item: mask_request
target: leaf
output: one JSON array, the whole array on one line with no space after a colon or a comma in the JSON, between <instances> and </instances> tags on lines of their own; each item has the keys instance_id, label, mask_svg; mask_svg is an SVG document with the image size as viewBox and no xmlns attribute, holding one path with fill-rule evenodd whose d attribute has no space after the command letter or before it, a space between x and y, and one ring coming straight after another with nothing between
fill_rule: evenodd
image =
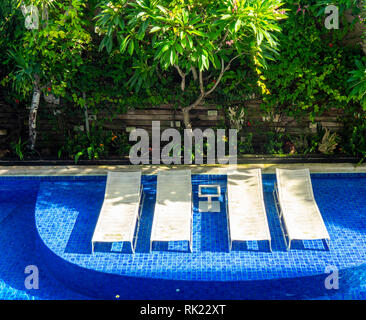
<instances>
[{"instance_id":1,"label":"leaf","mask_svg":"<svg viewBox=\"0 0 366 320\"><path fill-rule=\"evenodd\" d=\"M170 61L171 65L174 65L176 60L177 60L177 56L175 51L172 47L170 54Z\"/></svg>"},{"instance_id":2,"label":"leaf","mask_svg":"<svg viewBox=\"0 0 366 320\"><path fill-rule=\"evenodd\" d=\"M193 42L192 38L188 35L187 34L187 39L189 43L190 48L193 49Z\"/></svg>"},{"instance_id":3,"label":"leaf","mask_svg":"<svg viewBox=\"0 0 366 320\"><path fill-rule=\"evenodd\" d=\"M79 152L75 155L75 164L77 164L78 160L80 157L81 156L83 155L83 152L81 151Z\"/></svg>"},{"instance_id":4,"label":"leaf","mask_svg":"<svg viewBox=\"0 0 366 320\"><path fill-rule=\"evenodd\" d=\"M167 14L167 10L163 7L161 5L157 5L157 8L165 14Z\"/></svg>"},{"instance_id":5,"label":"leaf","mask_svg":"<svg viewBox=\"0 0 366 320\"><path fill-rule=\"evenodd\" d=\"M163 53L169 49L170 48L170 44L165 44L167 45L163 45L165 46L161 49L162 53Z\"/></svg>"},{"instance_id":6,"label":"leaf","mask_svg":"<svg viewBox=\"0 0 366 320\"><path fill-rule=\"evenodd\" d=\"M255 24L251 22L250 24L255 34L257 34L257 29L255 25L253 25Z\"/></svg>"},{"instance_id":7,"label":"leaf","mask_svg":"<svg viewBox=\"0 0 366 320\"><path fill-rule=\"evenodd\" d=\"M363 69L364 68L362 62L358 60L355 61L356 66L360 69Z\"/></svg>"},{"instance_id":8,"label":"leaf","mask_svg":"<svg viewBox=\"0 0 366 320\"><path fill-rule=\"evenodd\" d=\"M326 7L324 6L325 7L321 7L318 12L317 12L315 16L318 17L319 17L319 16L324 14L325 10Z\"/></svg>"},{"instance_id":9,"label":"leaf","mask_svg":"<svg viewBox=\"0 0 366 320\"><path fill-rule=\"evenodd\" d=\"M131 41L128 48L128 52L130 55L131 56L132 56L134 49L134 41Z\"/></svg>"},{"instance_id":10,"label":"leaf","mask_svg":"<svg viewBox=\"0 0 366 320\"><path fill-rule=\"evenodd\" d=\"M204 69L205 67L207 71L209 68L209 59L208 61L207 56L203 55L201 56L202 60L202 62Z\"/></svg>"},{"instance_id":11,"label":"leaf","mask_svg":"<svg viewBox=\"0 0 366 320\"><path fill-rule=\"evenodd\" d=\"M190 30L192 31L187 31L190 32L192 34L193 34L203 37L207 37L205 34L197 30Z\"/></svg>"},{"instance_id":12,"label":"leaf","mask_svg":"<svg viewBox=\"0 0 366 320\"><path fill-rule=\"evenodd\" d=\"M181 44L184 50L186 48L187 44L187 39L184 34L181 38Z\"/></svg>"},{"instance_id":13,"label":"leaf","mask_svg":"<svg viewBox=\"0 0 366 320\"><path fill-rule=\"evenodd\" d=\"M130 35L128 35L122 42L120 47L120 51L123 52L125 51L128 44L130 40L129 41Z\"/></svg>"},{"instance_id":14,"label":"leaf","mask_svg":"<svg viewBox=\"0 0 366 320\"><path fill-rule=\"evenodd\" d=\"M242 23L241 19L238 19L236 23L235 24L235 29L234 27L235 32L238 32Z\"/></svg>"},{"instance_id":15,"label":"leaf","mask_svg":"<svg viewBox=\"0 0 366 320\"><path fill-rule=\"evenodd\" d=\"M104 37L101 42L99 46L99 51L102 51L105 46L106 38L107 37Z\"/></svg>"},{"instance_id":16,"label":"leaf","mask_svg":"<svg viewBox=\"0 0 366 320\"><path fill-rule=\"evenodd\" d=\"M90 160L92 158L93 148L92 147L88 147L87 150L88 156Z\"/></svg>"},{"instance_id":17,"label":"leaf","mask_svg":"<svg viewBox=\"0 0 366 320\"><path fill-rule=\"evenodd\" d=\"M203 71L203 64L202 59L200 56L198 59L198 64L200 72L201 71Z\"/></svg>"},{"instance_id":18,"label":"leaf","mask_svg":"<svg viewBox=\"0 0 366 320\"><path fill-rule=\"evenodd\" d=\"M184 8L182 12L183 20L184 24L188 24L188 13Z\"/></svg>"},{"instance_id":19,"label":"leaf","mask_svg":"<svg viewBox=\"0 0 366 320\"><path fill-rule=\"evenodd\" d=\"M231 18L232 17L231 14L225 14L227 15L223 15L221 18L221 20L226 20Z\"/></svg>"},{"instance_id":20,"label":"leaf","mask_svg":"<svg viewBox=\"0 0 366 320\"><path fill-rule=\"evenodd\" d=\"M148 20L146 20L143 24L139 30L138 35L138 39L141 40L143 39L147 28L149 24Z\"/></svg>"},{"instance_id":21,"label":"leaf","mask_svg":"<svg viewBox=\"0 0 366 320\"><path fill-rule=\"evenodd\" d=\"M257 43L259 46L262 42L263 38L263 34L261 30L257 33Z\"/></svg>"},{"instance_id":22,"label":"leaf","mask_svg":"<svg viewBox=\"0 0 366 320\"><path fill-rule=\"evenodd\" d=\"M182 55L183 55L183 47L178 43L176 43L175 48L178 53Z\"/></svg>"},{"instance_id":23,"label":"leaf","mask_svg":"<svg viewBox=\"0 0 366 320\"><path fill-rule=\"evenodd\" d=\"M158 31L161 30L161 27L157 26L154 26L150 31L150 33L153 33Z\"/></svg>"},{"instance_id":24,"label":"leaf","mask_svg":"<svg viewBox=\"0 0 366 320\"><path fill-rule=\"evenodd\" d=\"M108 53L110 53L112 49L113 44L113 40L112 37L109 37L106 44L106 48Z\"/></svg>"}]
</instances>

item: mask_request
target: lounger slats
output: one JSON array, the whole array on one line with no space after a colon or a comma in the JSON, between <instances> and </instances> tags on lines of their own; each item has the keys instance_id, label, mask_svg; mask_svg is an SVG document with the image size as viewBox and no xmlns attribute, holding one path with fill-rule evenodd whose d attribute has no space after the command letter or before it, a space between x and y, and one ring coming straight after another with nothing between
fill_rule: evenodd
<instances>
[{"instance_id":1,"label":"lounger slats","mask_svg":"<svg viewBox=\"0 0 366 320\"><path fill-rule=\"evenodd\" d=\"M270 233L264 204L261 171L260 169L251 169L253 170L237 171L228 171L227 176L227 199L228 207L227 211L229 227L230 241L251 241L266 240L271 241Z\"/></svg>"},{"instance_id":2,"label":"lounger slats","mask_svg":"<svg viewBox=\"0 0 366 320\"><path fill-rule=\"evenodd\" d=\"M191 211L190 205L173 203L168 203L164 204L156 204L155 212L158 212L158 216L156 218L154 228L154 233L152 237L152 241L190 241L190 220L191 216L190 214L178 215L175 217L171 215L177 212L182 212Z\"/></svg>"},{"instance_id":3,"label":"lounger slats","mask_svg":"<svg viewBox=\"0 0 366 320\"><path fill-rule=\"evenodd\" d=\"M191 242L192 206L192 196L191 173L189 170L172 170L170 171L159 171L157 181L157 197L155 207L153 223L151 235L151 243L154 241L187 241Z\"/></svg>"},{"instance_id":4,"label":"lounger slats","mask_svg":"<svg viewBox=\"0 0 366 320\"><path fill-rule=\"evenodd\" d=\"M276 169L277 186L278 194L278 199L288 238L291 240L305 240L330 239L329 235L314 197L309 169L292 170Z\"/></svg>"},{"instance_id":5,"label":"lounger slats","mask_svg":"<svg viewBox=\"0 0 366 320\"><path fill-rule=\"evenodd\" d=\"M92 245L96 242L129 242L133 242L136 224L138 220L139 216L141 193L141 172L108 172L104 199L92 240Z\"/></svg>"}]
</instances>

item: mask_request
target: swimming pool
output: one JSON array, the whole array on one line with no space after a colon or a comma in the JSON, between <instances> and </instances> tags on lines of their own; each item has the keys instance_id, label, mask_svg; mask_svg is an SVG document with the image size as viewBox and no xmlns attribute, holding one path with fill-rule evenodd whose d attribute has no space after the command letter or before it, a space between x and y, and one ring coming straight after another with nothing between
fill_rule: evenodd
<instances>
[{"instance_id":1,"label":"swimming pool","mask_svg":"<svg viewBox=\"0 0 366 320\"><path fill-rule=\"evenodd\" d=\"M303 299L309 298L362 299L366 297L364 264L366 257L366 174L312 174L314 194L331 238L331 251L324 250L322 241L294 242L292 251L286 252L272 196L275 176L264 174L263 181L265 204L271 233L273 252L269 253L265 244L255 242L235 244L232 251L228 252L228 243L225 206L226 175L192 175L192 182L194 198L193 231L193 253L186 253L186 243L155 244L153 253L149 253L149 243L156 189L156 176L142 176L145 196L135 256L129 254L128 247L117 244L98 244L95 255L91 254L91 238L103 199L106 176L46 177L0 177L0 251L3 258L0 262L0 299L83 299L89 296L98 298L145 299L284 299L288 298ZM220 185L221 193L220 199L221 211L217 213L198 212L198 187L199 183ZM31 264L39 266L40 284L38 290L25 290L24 285L24 267ZM335 266L341 271L340 290L328 290L324 288L325 270L327 266Z\"/></svg>"}]
</instances>

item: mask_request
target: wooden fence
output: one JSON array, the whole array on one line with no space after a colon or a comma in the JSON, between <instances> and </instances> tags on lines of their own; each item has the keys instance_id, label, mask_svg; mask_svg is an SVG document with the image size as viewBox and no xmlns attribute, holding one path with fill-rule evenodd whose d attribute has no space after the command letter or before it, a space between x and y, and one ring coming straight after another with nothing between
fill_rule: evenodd
<instances>
[{"instance_id":1,"label":"wooden fence","mask_svg":"<svg viewBox=\"0 0 366 320\"><path fill-rule=\"evenodd\" d=\"M131 110L123 114L112 114L107 111L100 111L96 116L98 121L104 119L103 123L104 129L118 132L128 132L134 128L141 128L151 132L152 121L160 121L161 130L169 127L184 128L182 113L171 105L161 105L151 108ZM291 134L310 134L316 132L316 126L308 118L296 119L286 116L273 115L269 118L265 117L263 112L260 108L261 100L250 100L237 105L245 106L245 132L252 132L254 144L263 142L265 132L270 131L284 132ZM83 111L79 109L74 109L73 114L66 115L58 112L55 105L43 104L40 108L37 124L38 132L37 149L45 153L52 153L63 145L65 130L72 130L77 127L85 128L85 120ZM26 109L20 110L15 106L9 106L0 102L0 149L9 148L9 142L18 138L20 132L27 134L28 117ZM230 122L222 108L218 108L213 104L206 104L198 107L190 112L191 116L192 127L203 129L230 126ZM321 116L315 118L315 122L334 132L343 128L340 119L342 115L342 110L333 109L326 112ZM93 115L89 114L90 124L94 121Z\"/></svg>"}]
</instances>

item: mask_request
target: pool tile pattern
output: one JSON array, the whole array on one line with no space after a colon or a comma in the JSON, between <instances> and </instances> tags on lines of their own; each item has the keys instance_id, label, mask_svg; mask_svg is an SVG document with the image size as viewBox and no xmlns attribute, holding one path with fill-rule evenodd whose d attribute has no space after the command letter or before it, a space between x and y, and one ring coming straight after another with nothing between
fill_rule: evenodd
<instances>
[{"instance_id":1,"label":"pool tile pattern","mask_svg":"<svg viewBox=\"0 0 366 320\"><path fill-rule=\"evenodd\" d=\"M130 276L165 279L220 281L245 280L260 280L323 274L327 265L334 265L341 269L362 264L366 259L366 208L364 196L366 180L362 177L349 178L345 179L340 176L312 175L314 194L331 238L331 251L326 251L323 241L294 241L292 251L286 251L278 218L276 214L272 193L275 179L275 175L263 175L263 183L265 203L271 233L273 253L268 252L268 243L261 242L234 243L233 250L228 253L228 243L227 220L225 208L226 175L192 175L194 211L193 216L193 254L187 253L187 242L156 243L153 247L153 252L149 254L149 242L153 217L156 188L156 176L143 176L142 180L145 196L135 256L129 255L129 245L96 244L96 253L92 256L90 242L102 203L104 194L105 176L86 181L41 181L36 210L36 224L41 237L52 251L64 259L90 269ZM221 188L221 209L220 213L198 212L198 184L219 184Z\"/></svg>"},{"instance_id":2,"label":"pool tile pattern","mask_svg":"<svg viewBox=\"0 0 366 320\"><path fill-rule=\"evenodd\" d=\"M79 275L87 276L88 270L97 270L105 273L146 279L146 284L152 279L151 286L156 286L164 280L177 280L178 288L169 288L171 299L188 298L231 299L246 297L238 281L251 281L257 284L266 279L278 279L323 274L326 265L334 265L341 269L354 267L364 263L366 256L366 227L365 223L366 209L366 174L313 174L312 178L315 197L331 237L331 251L325 251L322 241L294 242L292 251L286 252L278 219L276 215L272 194L275 175L263 175L263 183L265 202L273 244L273 253L268 252L267 244L263 242L235 243L232 252L228 253L227 227L225 205L226 177L213 175L193 175L194 208L198 207L198 184L219 184L221 188L221 213L209 213L194 211L193 220L193 253L187 253L187 243L157 243L152 253L148 252L155 197L156 176L143 176L145 198L135 256L129 255L129 246L118 244L100 244L92 256L90 241L104 196L105 177L52 177L0 178L0 209L0 226L4 226L8 234L0 233L1 252L8 252L3 261L8 261L12 264L0 263L0 297L26 299L67 297L76 299L85 297L67 289L47 273L48 292L33 295L24 290L24 259L32 265L32 259L43 267L43 261L35 254L40 250L33 240L37 237L32 220L36 225L40 236L54 256L54 266L46 265L51 269L60 267L57 256L66 261L64 267L72 269L69 264L80 266ZM252 298L298 298L298 296L273 287L271 293L262 291L266 284L262 283L257 291L252 290ZM360 286L360 290L354 289L320 296L319 299L362 299L365 287ZM17 260L4 239L11 238L15 244L18 238L23 238L26 229L32 238L20 241ZM131 297L158 298L144 295L141 287L133 287L135 281L131 279ZM16 272L10 272L12 265L19 264ZM204 285L195 286L192 281L203 281ZM366 276L361 272L356 283ZM108 278L112 287L115 278Z\"/></svg>"},{"instance_id":3,"label":"pool tile pattern","mask_svg":"<svg viewBox=\"0 0 366 320\"><path fill-rule=\"evenodd\" d=\"M75 292L69 289L62 283L56 280L49 272L39 252L36 248L35 241L38 236L35 227L35 218L34 214L40 180L39 179L11 180L0 178L0 214L2 218L0 224L0 299L4 300L23 300L54 299L62 300L67 299L90 299L89 297ZM29 290L25 288L24 282L27 275L24 272L27 265L36 265L39 269L39 289Z\"/></svg>"}]
</instances>

